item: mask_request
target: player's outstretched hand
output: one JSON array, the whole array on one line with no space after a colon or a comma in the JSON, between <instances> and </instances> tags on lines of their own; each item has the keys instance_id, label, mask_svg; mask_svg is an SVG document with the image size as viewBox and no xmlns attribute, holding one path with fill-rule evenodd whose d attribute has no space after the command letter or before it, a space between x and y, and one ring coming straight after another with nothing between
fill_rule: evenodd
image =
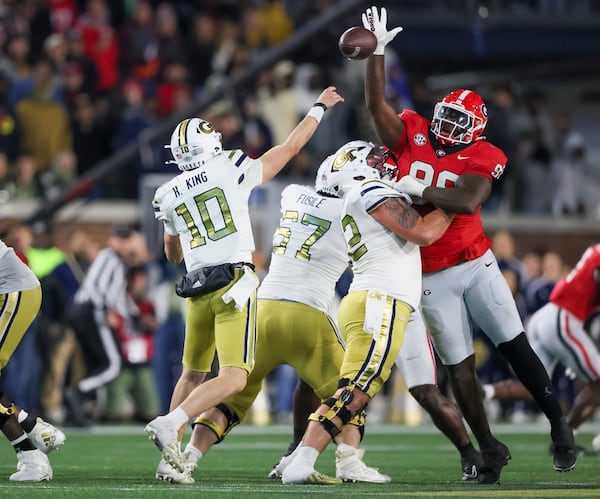
<instances>
[{"instance_id":1,"label":"player's outstretched hand","mask_svg":"<svg viewBox=\"0 0 600 499\"><path fill-rule=\"evenodd\" d=\"M328 87L322 92L316 102L325 105L329 109L335 105L339 102L343 102L344 98L339 94L334 86Z\"/></svg>"},{"instance_id":2,"label":"player's outstretched hand","mask_svg":"<svg viewBox=\"0 0 600 499\"><path fill-rule=\"evenodd\" d=\"M398 187L411 196L422 198L423 192L427 186L409 175L406 175L400 179L398 183Z\"/></svg>"},{"instance_id":3,"label":"player's outstretched hand","mask_svg":"<svg viewBox=\"0 0 600 499\"><path fill-rule=\"evenodd\" d=\"M377 39L377 46L373 54L376 55L383 55L385 50L386 45L390 43L403 28L399 27L394 28L390 31L387 30L387 11L383 6L378 13L377 7L373 6L366 9L362 16L362 20L363 26L373 32Z\"/></svg>"}]
</instances>

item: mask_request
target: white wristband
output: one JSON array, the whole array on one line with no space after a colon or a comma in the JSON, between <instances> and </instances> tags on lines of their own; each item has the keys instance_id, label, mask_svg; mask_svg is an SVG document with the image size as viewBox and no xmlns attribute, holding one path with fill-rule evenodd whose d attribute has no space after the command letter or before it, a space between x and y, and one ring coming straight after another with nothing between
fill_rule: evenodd
<instances>
[{"instance_id":1,"label":"white wristband","mask_svg":"<svg viewBox=\"0 0 600 499\"><path fill-rule=\"evenodd\" d=\"M378 43L375 50L374 49L373 55L384 55L386 44L382 44Z\"/></svg>"},{"instance_id":2,"label":"white wristband","mask_svg":"<svg viewBox=\"0 0 600 499\"><path fill-rule=\"evenodd\" d=\"M321 103L315 103L308 112L306 116L311 116L317 120L317 123L320 123L324 115L326 109L327 109L325 105Z\"/></svg>"}]
</instances>

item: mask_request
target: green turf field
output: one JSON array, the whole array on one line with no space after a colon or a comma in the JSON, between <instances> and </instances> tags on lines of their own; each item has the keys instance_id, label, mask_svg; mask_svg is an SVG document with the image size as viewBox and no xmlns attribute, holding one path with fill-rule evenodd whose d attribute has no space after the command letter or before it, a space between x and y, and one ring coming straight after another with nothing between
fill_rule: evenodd
<instances>
[{"instance_id":1,"label":"green turf field","mask_svg":"<svg viewBox=\"0 0 600 499\"><path fill-rule=\"evenodd\" d=\"M288 426L256 427L243 425L235 430L224 443L214 448L201 462L195 474L196 483L192 485L171 485L154 479L154 471L160 456L158 451L146 437L142 426L98 427L85 431L67 429L67 441L63 448L50 455L55 474L53 481L38 483L12 483L7 478L15 469L16 460L6 440L0 447L0 496L8 498L66 497L107 498L131 497L148 498L168 497L225 498L249 498L304 496L351 499L361 497L491 497L500 498L553 497L600 497L600 457L580 457L575 471L561 474L554 471L548 450L549 438L543 431L544 425L494 425L498 435L510 448L513 458L502 474L502 484L491 486L462 483L458 454L443 436L429 426L413 428L391 425L370 425L364 443L367 464L378 467L393 478L392 484L345 484L334 486L287 486L267 479L266 475L288 444ZM319 459L316 469L331 474L335 474L333 450L331 446ZM589 446L594 434L591 430L578 434L577 439L580 444Z\"/></svg>"}]
</instances>

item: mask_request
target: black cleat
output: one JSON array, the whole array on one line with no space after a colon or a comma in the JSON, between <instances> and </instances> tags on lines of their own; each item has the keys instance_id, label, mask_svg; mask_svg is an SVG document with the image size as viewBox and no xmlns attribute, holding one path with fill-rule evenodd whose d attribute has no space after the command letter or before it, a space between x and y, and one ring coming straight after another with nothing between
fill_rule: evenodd
<instances>
[{"instance_id":1,"label":"black cleat","mask_svg":"<svg viewBox=\"0 0 600 499\"><path fill-rule=\"evenodd\" d=\"M500 474L502 469L512 457L507 446L496 440L494 447L491 448L481 449L481 453L484 464L479 470L478 484L498 484L500 480Z\"/></svg>"},{"instance_id":2,"label":"black cleat","mask_svg":"<svg viewBox=\"0 0 600 499\"><path fill-rule=\"evenodd\" d=\"M477 465L471 461L465 461L461 460L462 472L462 476L461 480L469 482L470 481L477 481L479 476L478 469Z\"/></svg>"},{"instance_id":3,"label":"black cleat","mask_svg":"<svg viewBox=\"0 0 600 499\"><path fill-rule=\"evenodd\" d=\"M592 457L596 457L599 455L598 451L591 449L585 447L576 443L575 444L575 450L578 456ZM554 443L551 442L549 446L549 452L550 454L554 454Z\"/></svg>"},{"instance_id":4,"label":"black cleat","mask_svg":"<svg viewBox=\"0 0 600 499\"><path fill-rule=\"evenodd\" d=\"M559 472L567 472L571 470L575 467L578 453L575 444L572 430L567 424L565 420L561 419L559 423L552 426L551 431L551 436L553 445L554 469Z\"/></svg>"}]
</instances>

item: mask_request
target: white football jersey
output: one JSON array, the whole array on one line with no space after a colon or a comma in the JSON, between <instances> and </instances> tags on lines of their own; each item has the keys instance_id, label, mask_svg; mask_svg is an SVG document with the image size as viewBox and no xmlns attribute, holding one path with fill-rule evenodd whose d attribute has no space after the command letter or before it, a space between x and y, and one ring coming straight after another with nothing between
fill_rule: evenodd
<instances>
[{"instance_id":1,"label":"white football jersey","mask_svg":"<svg viewBox=\"0 0 600 499\"><path fill-rule=\"evenodd\" d=\"M373 218L369 213L387 199L403 196L381 180L368 180L353 187L344 197L341 222L352 263L354 277L349 291L366 290L378 290L405 302L416 309L420 300L422 283L420 250L418 245L403 239L387 229Z\"/></svg>"},{"instance_id":2,"label":"white football jersey","mask_svg":"<svg viewBox=\"0 0 600 499\"><path fill-rule=\"evenodd\" d=\"M248 158L242 150L225 151L197 169L184 171L157 189L153 202L155 217L164 222L165 230L169 235L179 235L187 271L224 263L245 262L252 262L252 253L255 248L249 215L248 200L251 190L262 182L262 161Z\"/></svg>"},{"instance_id":3,"label":"white football jersey","mask_svg":"<svg viewBox=\"0 0 600 499\"><path fill-rule=\"evenodd\" d=\"M289 185L282 191L280 224L273 235L273 247L269 271L258 290L258 298L291 300L306 304L328 313L335 293L335 284L348 265L348 257L343 235L339 222L342 205L342 199L328 197L317 194L312 187L297 185Z\"/></svg>"},{"instance_id":4,"label":"white football jersey","mask_svg":"<svg viewBox=\"0 0 600 499\"><path fill-rule=\"evenodd\" d=\"M9 247L0 239L0 294L10 293L18 291L23 291L35 288L40 285L38 279L27 265L21 261L12 248Z\"/></svg>"}]
</instances>

